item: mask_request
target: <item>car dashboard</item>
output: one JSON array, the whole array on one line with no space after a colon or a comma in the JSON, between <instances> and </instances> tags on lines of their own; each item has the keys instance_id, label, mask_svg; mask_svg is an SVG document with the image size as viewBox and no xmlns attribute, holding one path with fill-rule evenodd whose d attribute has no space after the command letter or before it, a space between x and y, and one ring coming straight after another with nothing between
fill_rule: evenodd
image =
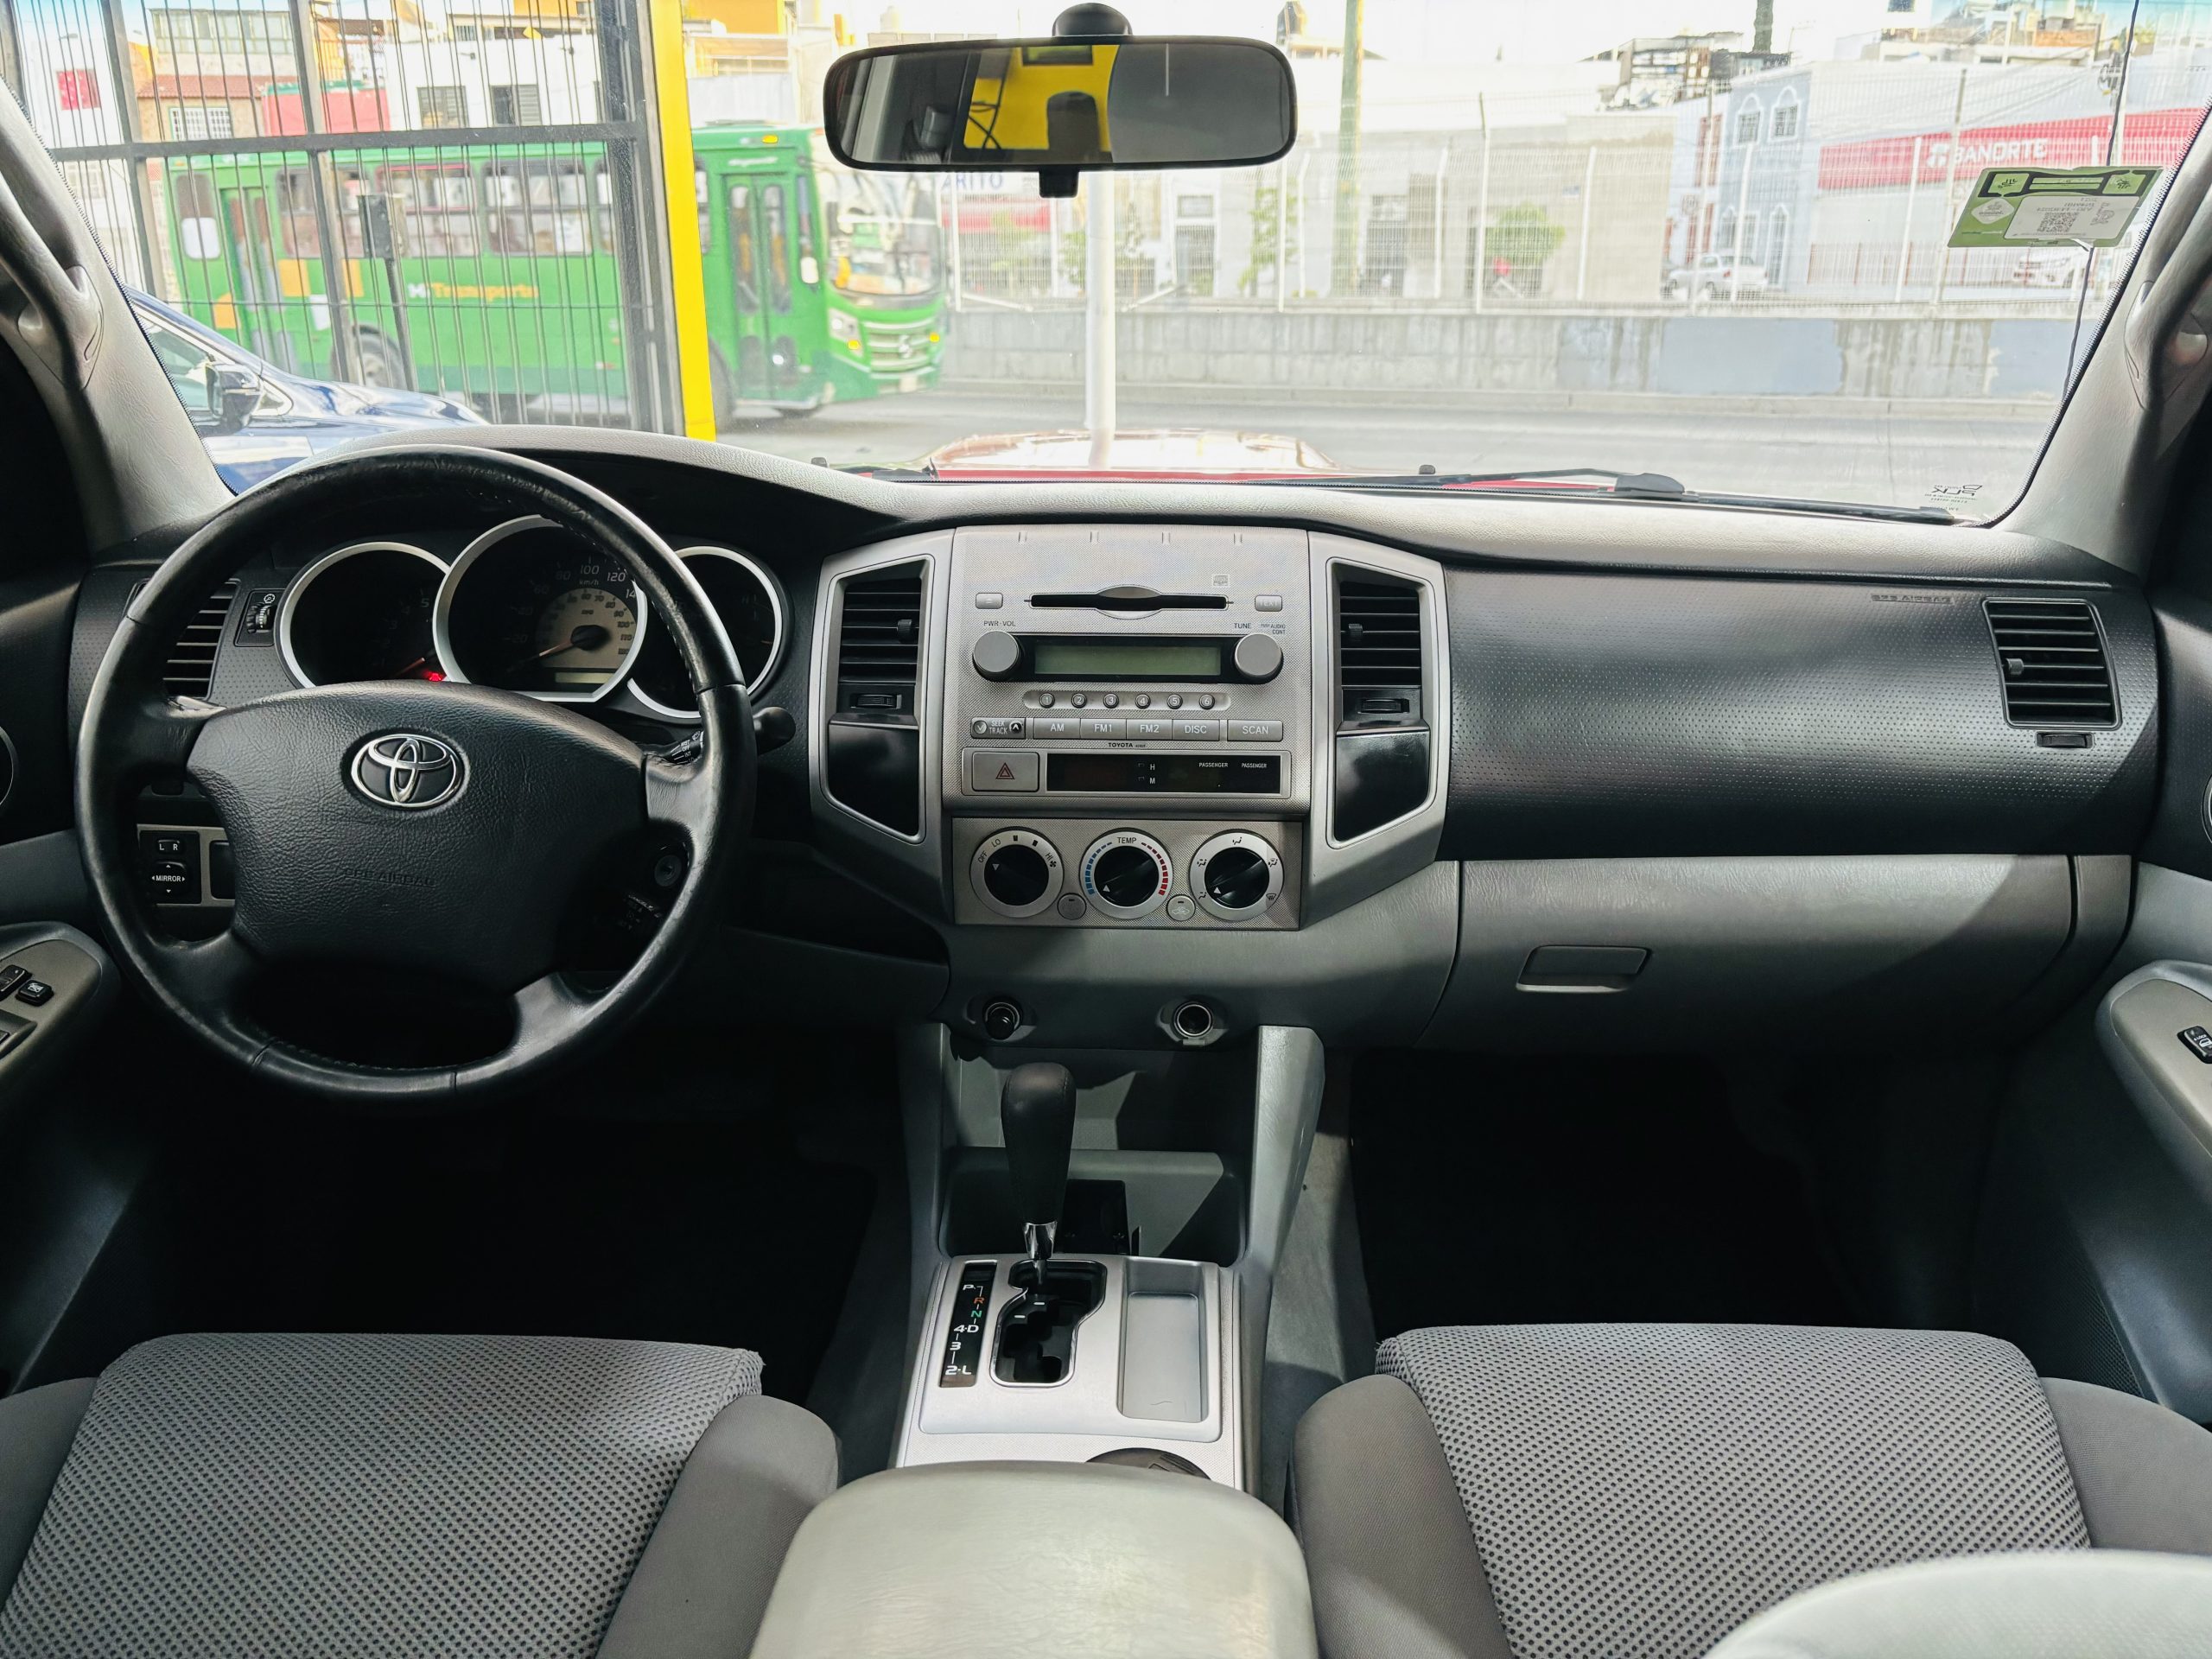
<instances>
[{"instance_id":1,"label":"car dashboard","mask_svg":"<svg viewBox=\"0 0 2212 1659\"><path fill-rule=\"evenodd\" d=\"M683 552L735 646L754 706L788 714L792 739L763 754L752 867L730 919L727 985L782 1019L931 1018L981 1043L1200 1046L1262 1025L1301 1025L1336 1040L1481 1046L1680 1047L1732 1038L1907 1041L2018 1018L2067 991L2126 914L2126 859L2155 809L2158 658L2150 608L2116 574L2073 550L2003 531L1677 506L1245 486L895 484L637 435L490 429L465 439L526 452L606 489ZM664 638L628 571L547 525L445 503L387 503L264 555L181 642L171 688L226 704L349 677L449 678L575 704L647 744L677 742L696 717ZM182 920L219 913L227 885L220 825L185 799L141 807L149 899ZM105 568L79 600L79 692L143 565Z\"/></svg>"}]
</instances>

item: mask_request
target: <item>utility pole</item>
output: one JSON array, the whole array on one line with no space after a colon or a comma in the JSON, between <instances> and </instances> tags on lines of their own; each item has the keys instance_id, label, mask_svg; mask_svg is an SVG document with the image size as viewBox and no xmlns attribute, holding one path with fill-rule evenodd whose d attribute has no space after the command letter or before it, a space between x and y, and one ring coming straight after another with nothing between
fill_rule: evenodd
<instances>
[{"instance_id":1,"label":"utility pole","mask_svg":"<svg viewBox=\"0 0 2212 1659\"><path fill-rule=\"evenodd\" d=\"M1351 294L1357 287L1360 193L1359 166L1364 0L1345 0L1333 237L1332 296L1339 300Z\"/></svg>"}]
</instances>

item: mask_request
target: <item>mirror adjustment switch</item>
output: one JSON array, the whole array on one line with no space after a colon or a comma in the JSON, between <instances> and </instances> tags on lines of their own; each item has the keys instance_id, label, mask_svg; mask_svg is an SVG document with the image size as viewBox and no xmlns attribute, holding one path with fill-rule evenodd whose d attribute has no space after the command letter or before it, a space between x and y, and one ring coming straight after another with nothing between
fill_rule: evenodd
<instances>
[{"instance_id":1,"label":"mirror adjustment switch","mask_svg":"<svg viewBox=\"0 0 2212 1659\"><path fill-rule=\"evenodd\" d=\"M2212 1032L2202 1026L2192 1026L2177 1033L2178 1039L2201 1063L2212 1065Z\"/></svg>"}]
</instances>

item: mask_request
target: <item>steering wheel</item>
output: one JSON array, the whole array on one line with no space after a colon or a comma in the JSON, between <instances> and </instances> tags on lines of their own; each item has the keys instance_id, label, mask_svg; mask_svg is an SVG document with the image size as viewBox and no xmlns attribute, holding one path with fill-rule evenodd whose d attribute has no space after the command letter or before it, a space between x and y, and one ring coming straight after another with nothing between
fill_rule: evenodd
<instances>
[{"instance_id":1,"label":"steering wheel","mask_svg":"<svg viewBox=\"0 0 2212 1659\"><path fill-rule=\"evenodd\" d=\"M182 545L135 596L97 672L81 728L75 805L87 871L108 931L130 976L198 1038L258 1074L329 1098L390 1110L430 1110L537 1079L615 1034L649 1005L714 924L751 816L756 759L751 713L736 656L702 589L658 534L608 495L550 467L493 450L426 447L361 452L301 466L242 495ZM402 498L424 499L501 518L535 513L628 564L697 694L698 736L657 755L570 709L462 683L369 682L296 690L226 709L165 692L164 662L188 619L253 550L334 516ZM354 965L435 976L508 1000L512 1038L487 1058L435 1068L391 1068L325 1057L270 1036L243 1010L246 991L267 971L300 963ZM187 772L217 809L234 851L235 906L228 931L202 943L176 943L156 933L138 898L133 805L149 779ZM654 827L683 843L690 868L658 930L613 985L590 995L556 969L562 900L613 846Z\"/></svg>"}]
</instances>

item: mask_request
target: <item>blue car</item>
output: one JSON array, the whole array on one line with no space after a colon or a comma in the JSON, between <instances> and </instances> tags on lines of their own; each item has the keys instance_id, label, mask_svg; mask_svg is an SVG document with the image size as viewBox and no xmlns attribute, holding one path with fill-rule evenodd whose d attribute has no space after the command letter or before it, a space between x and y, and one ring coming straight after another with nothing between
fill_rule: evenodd
<instances>
[{"instance_id":1,"label":"blue car","mask_svg":"<svg viewBox=\"0 0 2212 1659\"><path fill-rule=\"evenodd\" d=\"M467 403L448 397L299 376L279 368L166 303L127 287L126 293L155 351L199 430L219 475L233 490L243 490L316 454L354 439L406 428L484 422Z\"/></svg>"}]
</instances>

